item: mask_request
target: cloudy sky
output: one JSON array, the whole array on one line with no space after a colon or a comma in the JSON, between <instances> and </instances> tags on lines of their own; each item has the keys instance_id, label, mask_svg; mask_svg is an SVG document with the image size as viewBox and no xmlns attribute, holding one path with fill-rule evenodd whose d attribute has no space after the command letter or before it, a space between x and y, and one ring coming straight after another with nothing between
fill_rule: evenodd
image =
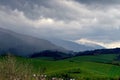
<instances>
[{"instance_id":1,"label":"cloudy sky","mask_svg":"<svg viewBox=\"0 0 120 80\"><path fill-rule=\"evenodd\" d=\"M45 37L58 38L67 40L71 40L80 43L89 43L98 44L108 48L120 47L120 0L0 0L0 27L9 29L17 32L26 34L38 37Z\"/></svg>"}]
</instances>

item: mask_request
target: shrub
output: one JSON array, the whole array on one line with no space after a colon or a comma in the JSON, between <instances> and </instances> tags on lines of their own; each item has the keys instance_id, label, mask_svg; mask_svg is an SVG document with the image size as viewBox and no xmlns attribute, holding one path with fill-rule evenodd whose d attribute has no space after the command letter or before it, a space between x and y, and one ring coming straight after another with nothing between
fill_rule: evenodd
<instances>
[{"instance_id":1,"label":"shrub","mask_svg":"<svg viewBox=\"0 0 120 80\"><path fill-rule=\"evenodd\" d=\"M32 80L31 75L32 75L32 71L30 70L32 70L30 66L28 64L20 63L17 62L15 57L11 55L7 55L9 56L5 56L3 59L3 60L0 61L0 76L1 80Z\"/></svg>"}]
</instances>

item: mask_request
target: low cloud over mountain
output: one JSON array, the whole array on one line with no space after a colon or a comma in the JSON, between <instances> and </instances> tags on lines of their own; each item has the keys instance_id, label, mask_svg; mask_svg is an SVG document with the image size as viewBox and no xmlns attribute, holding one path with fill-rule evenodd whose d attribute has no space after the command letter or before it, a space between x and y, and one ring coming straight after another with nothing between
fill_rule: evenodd
<instances>
[{"instance_id":1,"label":"low cloud over mountain","mask_svg":"<svg viewBox=\"0 0 120 80\"><path fill-rule=\"evenodd\" d=\"M69 51L61 47L59 47L50 42L46 40L33 37L19 34L11 31L0 28L0 54L5 53L11 53L17 55L24 56L28 56L34 53L40 52L45 50L58 51L64 52L68 52Z\"/></svg>"},{"instance_id":2,"label":"low cloud over mountain","mask_svg":"<svg viewBox=\"0 0 120 80\"><path fill-rule=\"evenodd\" d=\"M12 1L6 0L0 0L0 27L9 29L19 33L22 33L30 35L37 37L48 37L57 38L75 41L78 40L85 38L86 39L104 43L106 44L108 41L108 43L120 42L120 21L120 1L118 0L34 0L36 1L30 0L10 0ZM119 44L114 43L114 47L119 47ZM113 46L109 47L112 48Z\"/></svg>"}]
</instances>

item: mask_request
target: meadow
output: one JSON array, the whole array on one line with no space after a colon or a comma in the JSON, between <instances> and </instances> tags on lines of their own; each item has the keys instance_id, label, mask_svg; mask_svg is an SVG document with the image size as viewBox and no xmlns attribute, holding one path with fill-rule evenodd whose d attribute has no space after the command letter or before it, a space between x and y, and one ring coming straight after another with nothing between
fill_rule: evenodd
<instances>
[{"instance_id":1,"label":"meadow","mask_svg":"<svg viewBox=\"0 0 120 80\"><path fill-rule=\"evenodd\" d=\"M116 61L118 54L103 54L99 55L83 56L74 57L62 60L54 60L51 58L46 57L38 58L31 58L15 57L16 61L15 65L16 64L20 65L18 66L17 67L22 70L20 70L20 72L24 71L27 71L23 73L26 74L31 73L28 75L32 75L34 74L39 75L37 74L47 75L47 79L50 80L54 77L63 79L64 80L68 80L72 79L79 80L119 80L120 78L120 66L118 64L116 65L115 63L119 63L119 61ZM6 58L1 57L0 60L2 62L6 61L4 59ZM32 79L28 79L28 80L36 80L31 78ZM21 67L20 63L21 64L22 62L22 67ZM22 79L23 80L27 80L27 79ZM8 63L10 61L9 59ZM1 65L3 65L2 63ZM9 66L8 64L7 66ZM20 74L22 73L18 73ZM41 78L40 80L42 80Z\"/></svg>"}]
</instances>

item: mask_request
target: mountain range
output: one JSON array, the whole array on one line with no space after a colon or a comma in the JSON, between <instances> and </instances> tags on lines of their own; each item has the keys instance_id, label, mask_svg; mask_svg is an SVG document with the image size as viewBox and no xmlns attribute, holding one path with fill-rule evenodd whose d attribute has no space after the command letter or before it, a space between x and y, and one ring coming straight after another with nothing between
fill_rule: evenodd
<instances>
[{"instance_id":1,"label":"mountain range","mask_svg":"<svg viewBox=\"0 0 120 80\"><path fill-rule=\"evenodd\" d=\"M47 50L56 51L58 51L68 53L73 51L74 52L84 51L89 50L93 50L96 48L88 46L79 44L71 41L58 39L42 39L30 36L17 33L13 31L1 28L0 29L0 54L7 53L14 53L16 55L24 56L28 56L34 53L36 53Z\"/></svg>"},{"instance_id":2,"label":"mountain range","mask_svg":"<svg viewBox=\"0 0 120 80\"><path fill-rule=\"evenodd\" d=\"M49 41L44 39L41 39L34 37L29 36L16 33L12 31L0 28L0 51L1 55L2 53L6 53L10 52L8 53L13 53L17 55L24 56L26 56L32 54L36 52L39 52L45 50L53 50L66 52L67 50L61 47L55 45Z\"/></svg>"}]
</instances>

